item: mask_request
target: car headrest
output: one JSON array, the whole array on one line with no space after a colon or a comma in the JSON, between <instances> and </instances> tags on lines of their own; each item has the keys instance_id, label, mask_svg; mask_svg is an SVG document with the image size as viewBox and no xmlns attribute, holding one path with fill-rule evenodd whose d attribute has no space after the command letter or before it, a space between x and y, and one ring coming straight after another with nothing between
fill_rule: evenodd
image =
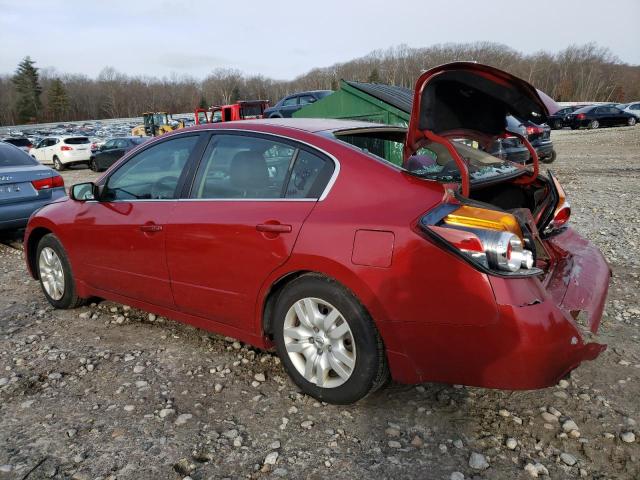
<instances>
[{"instance_id":1,"label":"car headrest","mask_svg":"<svg viewBox=\"0 0 640 480\"><path fill-rule=\"evenodd\" d=\"M250 151L243 151L236 154L231 161L229 174L230 178L230 182L233 187L244 190L251 189L260 189L268 187L269 183L269 179L266 161L261 153Z\"/></svg>"}]
</instances>

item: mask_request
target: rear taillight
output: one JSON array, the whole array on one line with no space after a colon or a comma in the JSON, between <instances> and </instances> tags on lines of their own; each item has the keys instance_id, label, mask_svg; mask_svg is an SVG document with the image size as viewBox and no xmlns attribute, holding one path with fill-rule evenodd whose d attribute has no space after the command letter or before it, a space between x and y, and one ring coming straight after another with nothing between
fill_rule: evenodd
<instances>
[{"instance_id":1,"label":"rear taillight","mask_svg":"<svg viewBox=\"0 0 640 480\"><path fill-rule=\"evenodd\" d=\"M536 126L528 126L527 125L526 130L527 135L539 134L543 132L544 131L542 127Z\"/></svg>"},{"instance_id":2,"label":"rear taillight","mask_svg":"<svg viewBox=\"0 0 640 480\"><path fill-rule=\"evenodd\" d=\"M570 203L563 188L555 177L551 173L550 177L557 192L558 200L551 220L545 229L543 233L548 234L561 229L568 223L571 213Z\"/></svg>"},{"instance_id":3,"label":"rear taillight","mask_svg":"<svg viewBox=\"0 0 640 480\"><path fill-rule=\"evenodd\" d=\"M64 145L60 147L61 151L69 151L73 150L73 148L69 146Z\"/></svg>"},{"instance_id":4,"label":"rear taillight","mask_svg":"<svg viewBox=\"0 0 640 480\"><path fill-rule=\"evenodd\" d=\"M445 244L475 266L499 274L512 274L527 275L541 273L534 266L534 254L525 247L525 241L519 223L513 215L503 212L461 205L443 204L423 217L420 224L423 230Z\"/></svg>"},{"instance_id":5,"label":"rear taillight","mask_svg":"<svg viewBox=\"0 0 640 480\"><path fill-rule=\"evenodd\" d=\"M586 116L584 113L580 113L576 115L576 118L579 120L583 120L587 117Z\"/></svg>"},{"instance_id":6,"label":"rear taillight","mask_svg":"<svg viewBox=\"0 0 640 480\"><path fill-rule=\"evenodd\" d=\"M64 180L60 175L56 175L56 176L35 180L31 182L36 190L42 190L59 187L64 187Z\"/></svg>"}]
</instances>

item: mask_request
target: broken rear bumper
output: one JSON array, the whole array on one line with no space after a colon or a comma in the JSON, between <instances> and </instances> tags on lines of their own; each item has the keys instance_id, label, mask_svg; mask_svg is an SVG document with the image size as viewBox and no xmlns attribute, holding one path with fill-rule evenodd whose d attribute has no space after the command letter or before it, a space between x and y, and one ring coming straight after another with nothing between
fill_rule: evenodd
<instances>
[{"instance_id":1,"label":"broken rear bumper","mask_svg":"<svg viewBox=\"0 0 640 480\"><path fill-rule=\"evenodd\" d=\"M512 332L515 348L495 365L496 378L504 378L510 386L501 386L498 381L493 385L501 388L522 389L539 388L555 385L557 381L584 361L595 359L607 346L594 341L601 321L608 289L611 271L600 251L592 244L569 228L545 242L555 259L544 280L528 280L510 281L494 277L490 278L503 325Z\"/></svg>"},{"instance_id":2,"label":"broken rear bumper","mask_svg":"<svg viewBox=\"0 0 640 480\"><path fill-rule=\"evenodd\" d=\"M496 319L477 318L475 322L460 322L453 310L450 323L413 322L393 326L402 337L405 353L388 352L393 377L402 383L433 382L452 383L483 387L516 390L545 388L556 384L564 376L584 361L595 359L607 346L592 341L600 323L609 284L610 270L598 249L572 230L568 229L545 242L557 259L545 278L507 278L495 276L488 277L495 301ZM485 297L480 294L484 287L477 285L459 293L461 301L486 303ZM582 326L581 321L587 322L589 329Z\"/></svg>"}]
</instances>

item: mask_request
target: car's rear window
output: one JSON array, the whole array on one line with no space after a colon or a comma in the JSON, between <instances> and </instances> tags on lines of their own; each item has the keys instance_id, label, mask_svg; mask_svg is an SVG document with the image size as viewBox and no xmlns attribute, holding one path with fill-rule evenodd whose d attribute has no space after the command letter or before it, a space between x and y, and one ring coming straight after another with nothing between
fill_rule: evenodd
<instances>
[{"instance_id":1,"label":"car's rear window","mask_svg":"<svg viewBox=\"0 0 640 480\"><path fill-rule=\"evenodd\" d=\"M431 143L422 148L403 165L402 156L405 136L404 131L387 131L379 130L360 132L335 132L334 135L337 139L352 145L366 153L377 157L401 168L418 177L443 182L453 182L460 181L460 173L454 159L444 146L436 143ZM452 144L459 154L467 163L471 182L477 182L492 181L521 174L523 170L511 162L500 159L478 148L477 142L461 138L453 140Z\"/></svg>"},{"instance_id":2,"label":"car's rear window","mask_svg":"<svg viewBox=\"0 0 640 480\"><path fill-rule=\"evenodd\" d=\"M589 112L596 107L591 106L587 106L578 109L573 112L576 114L583 113L587 113Z\"/></svg>"},{"instance_id":3,"label":"car's rear window","mask_svg":"<svg viewBox=\"0 0 640 480\"><path fill-rule=\"evenodd\" d=\"M0 169L4 167L10 167L29 166L36 165L39 163L27 154L27 153L12 146L4 144L4 146L0 141Z\"/></svg>"},{"instance_id":4,"label":"car's rear window","mask_svg":"<svg viewBox=\"0 0 640 480\"><path fill-rule=\"evenodd\" d=\"M261 104L246 104L241 106L241 116L246 119L259 118L262 114L262 108Z\"/></svg>"},{"instance_id":5,"label":"car's rear window","mask_svg":"<svg viewBox=\"0 0 640 480\"><path fill-rule=\"evenodd\" d=\"M139 145L145 142L149 138L139 137L134 137L136 138L131 138L131 142L134 144Z\"/></svg>"},{"instance_id":6,"label":"car's rear window","mask_svg":"<svg viewBox=\"0 0 640 480\"><path fill-rule=\"evenodd\" d=\"M71 138L64 139L64 143L71 145L87 144L91 143L88 137L75 137Z\"/></svg>"},{"instance_id":7,"label":"car's rear window","mask_svg":"<svg viewBox=\"0 0 640 480\"><path fill-rule=\"evenodd\" d=\"M16 146L21 147L29 147L31 146L31 142L26 138L8 138L3 140L7 143L10 143Z\"/></svg>"}]
</instances>

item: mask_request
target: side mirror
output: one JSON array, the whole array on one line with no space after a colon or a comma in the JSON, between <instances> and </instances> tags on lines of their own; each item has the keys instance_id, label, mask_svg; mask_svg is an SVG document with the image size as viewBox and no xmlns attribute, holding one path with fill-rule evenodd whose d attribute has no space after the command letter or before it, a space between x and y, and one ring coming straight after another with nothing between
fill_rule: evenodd
<instances>
[{"instance_id":1,"label":"side mirror","mask_svg":"<svg viewBox=\"0 0 640 480\"><path fill-rule=\"evenodd\" d=\"M97 200L99 192L99 187L92 182L86 182L73 185L70 190L70 199L77 201L84 201Z\"/></svg>"}]
</instances>

